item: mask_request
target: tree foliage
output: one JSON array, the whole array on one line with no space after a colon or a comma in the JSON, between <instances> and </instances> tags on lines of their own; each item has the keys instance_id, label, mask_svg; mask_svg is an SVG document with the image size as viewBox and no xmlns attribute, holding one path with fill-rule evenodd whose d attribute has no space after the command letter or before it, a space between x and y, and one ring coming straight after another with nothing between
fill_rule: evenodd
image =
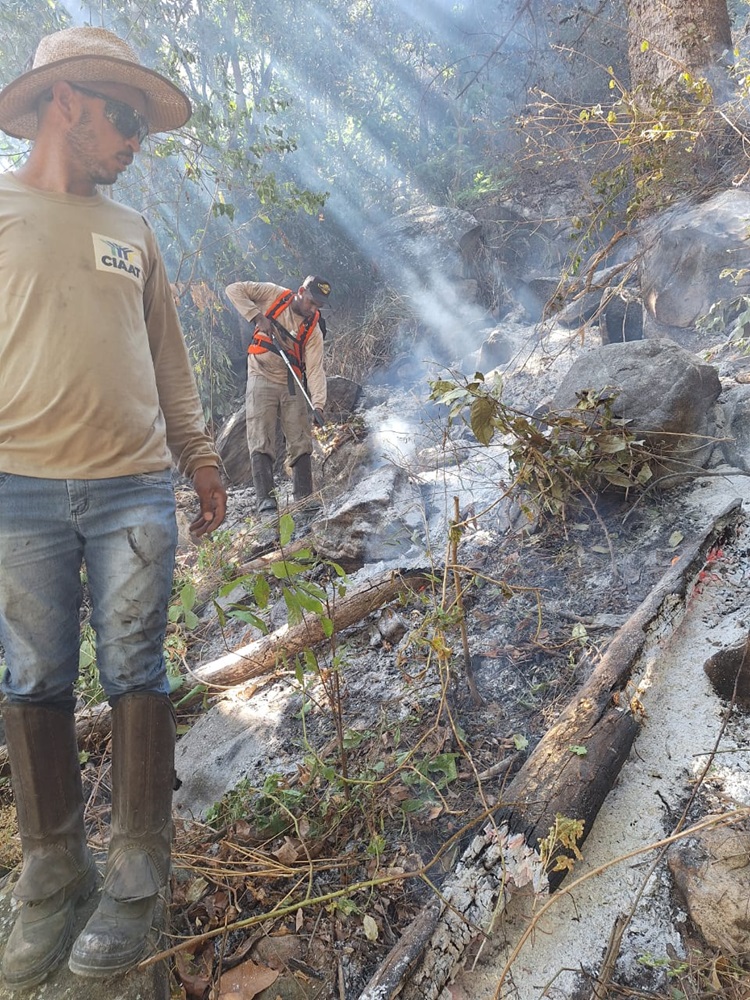
<instances>
[{"instance_id":1,"label":"tree foliage","mask_svg":"<svg viewBox=\"0 0 750 1000\"><path fill-rule=\"evenodd\" d=\"M548 153L564 130L553 124L544 140L516 126L527 121L530 92L564 94L596 110L611 80L622 80L627 44L622 0L573 5L557 0L435 0L428 5L416 0L277 0L101 0L96 5L65 0L1 0L0 84L23 70L43 33L75 23L103 24L129 40L145 63L169 76L188 93L195 109L191 120L180 132L154 137L112 194L144 211L156 227L172 279L179 290L182 315L208 411L221 419L240 393L243 368L237 319L222 297L225 284L242 277L293 283L312 271L325 272L335 284L340 324L370 290L378 267L379 229L388 217L422 201L472 206L472 199L503 192L518 173L510 154L524 141L535 168L554 175L558 161ZM579 61L584 50L597 70L581 73ZM6 154L22 153L23 145L2 139ZM648 4L631 4L631 23L639 10L643 21ZM700 10L711 11L724 0L702 0ZM574 127L590 136L593 128L578 118Z\"/></svg>"}]
</instances>

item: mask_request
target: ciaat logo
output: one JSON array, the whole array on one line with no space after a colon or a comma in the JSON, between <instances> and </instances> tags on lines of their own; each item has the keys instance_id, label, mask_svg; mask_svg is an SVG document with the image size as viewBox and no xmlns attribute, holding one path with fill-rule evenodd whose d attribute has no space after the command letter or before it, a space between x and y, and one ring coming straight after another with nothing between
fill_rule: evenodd
<instances>
[{"instance_id":1,"label":"ciaat logo","mask_svg":"<svg viewBox=\"0 0 750 1000\"><path fill-rule=\"evenodd\" d=\"M129 245L100 234L92 233L96 265L97 270L113 271L126 276L140 284L142 279L142 264L140 251Z\"/></svg>"}]
</instances>

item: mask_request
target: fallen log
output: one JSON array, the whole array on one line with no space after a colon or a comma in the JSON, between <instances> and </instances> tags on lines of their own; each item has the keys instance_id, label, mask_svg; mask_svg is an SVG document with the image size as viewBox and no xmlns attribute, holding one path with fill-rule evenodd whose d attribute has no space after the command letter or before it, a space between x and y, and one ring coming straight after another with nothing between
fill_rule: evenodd
<instances>
[{"instance_id":1,"label":"fallen log","mask_svg":"<svg viewBox=\"0 0 750 1000\"><path fill-rule=\"evenodd\" d=\"M303 650L314 647L327 639L320 617L307 613L300 624L292 627L285 626L213 661L201 665L191 670L188 681L191 686L202 685L221 687L231 687L266 673ZM337 633L364 619L368 615L406 590L417 586L425 580L426 569L415 569L402 573L391 571L344 598L338 598L332 607L333 632Z\"/></svg>"},{"instance_id":2,"label":"fallen log","mask_svg":"<svg viewBox=\"0 0 750 1000\"><path fill-rule=\"evenodd\" d=\"M398 996L408 1000L437 1000L460 967L470 945L486 935L515 889L532 883L536 892L554 891L565 877L565 867L556 872L543 864L541 847L560 815L583 822L582 844L630 750L641 723L640 703L626 692L647 654L681 622L692 589L711 555L735 535L741 515L741 500L736 500L722 511L667 572L614 637L602 659L509 784L502 805L466 849L438 898L429 902L385 958L362 993L359 1000L383 1000ZM551 856L563 861L571 852L557 842Z\"/></svg>"}]
</instances>

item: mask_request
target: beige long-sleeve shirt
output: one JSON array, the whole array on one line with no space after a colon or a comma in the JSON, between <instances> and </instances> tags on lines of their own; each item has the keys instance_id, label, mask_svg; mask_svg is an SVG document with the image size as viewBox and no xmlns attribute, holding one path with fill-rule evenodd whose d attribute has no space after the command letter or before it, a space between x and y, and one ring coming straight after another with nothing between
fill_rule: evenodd
<instances>
[{"instance_id":1,"label":"beige long-sleeve shirt","mask_svg":"<svg viewBox=\"0 0 750 1000\"><path fill-rule=\"evenodd\" d=\"M174 463L189 477L200 467L220 463L205 426L202 407L163 264L152 230L140 214L99 194L89 197L44 192L26 186L9 174L0 175L0 471L50 479L104 478L162 470Z\"/></svg>"},{"instance_id":2,"label":"beige long-sleeve shirt","mask_svg":"<svg viewBox=\"0 0 750 1000\"><path fill-rule=\"evenodd\" d=\"M227 296L242 317L251 323L259 314L264 314L286 289L273 283L261 282L235 282L226 288ZM327 384L323 361L324 343L320 329L316 326L305 347L304 358L308 392L315 409L324 409L327 397ZM268 351L261 354L248 354L248 372L263 377L276 384L287 384L288 370L282 359L275 353ZM277 318L278 322L296 336L304 319L287 307Z\"/></svg>"}]
</instances>

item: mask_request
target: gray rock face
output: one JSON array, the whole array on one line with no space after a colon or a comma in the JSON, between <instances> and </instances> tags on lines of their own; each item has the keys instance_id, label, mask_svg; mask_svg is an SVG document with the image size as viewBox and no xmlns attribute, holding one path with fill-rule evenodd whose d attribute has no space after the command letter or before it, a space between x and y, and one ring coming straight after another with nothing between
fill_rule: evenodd
<instances>
[{"instance_id":1,"label":"gray rock face","mask_svg":"<svg viewBox=\"0 0 750 1000\"><path fill-rule=\"evenodd\" d=\"M329 512L326 519L315 523L313 530L316 551L323 556L333 559L349 571L380 559L395 559L411 550L414 535L422 532L424 523L423 500L419 488L411 483L403 472L389 464L381 467L357 484L340 505Z\"/></svg>"},{"instance_id":2,"label":"gray rock face","mask_svg":"<svg viewBox=\"0 0 750 1000\"><path fill-rule=\"evenodd\" d=\"M750 289L750 275L745 275L736 283L729 277L720 277L725 268L737 271L750 266L750 247L747 240L750 227L750 194L735 189L718 194L700 205L675 208L642 230L641 241L644 249L641 267L641 283L644 305L659 323L678 328L691 328L698 318L707 314L714 303L721 301L729 302Z\"/></svg>"},{"instance_id":3,"label":"gray rock face","mask_svg":"<svg viewBox=\"0 0 750 1000\"><path fill-rule=\"evenodd\" d=\"M499 366L507 363L513 355L513 346L503 331L502 327L496 327L482 343L477 361L479 370L485 373Z\"/></svg>"},{"instance_id":4,"label":"gray rock face","mask_svg":"<svg viewBox=\"0 0 750 1000\"><path fill-rule=\"evenodd\" d=\"M646 340L601 347L580 357L566 374L553 398L552 409L563 412L575 406L577 393L585 389L614 389L617 395L612 408L615 415L629 421L628 429L644 438L656 448L667 451L670 460L664 462L663 471L685 472L704 467L711 454L715 429L714 405L721 392L721 384L716 370L676 344L667 340ZM676 480L667 485L676 485Z\"/></svg>"},{"instance_id":5,"label":"gray rock face","mask_svg":"<svg viewBox=\"0 0 750 1000\"><path fill-rule=\"evenodd\" d=\"M462 210L435 206L426 206L411 210L392 219L378 234L382 257L380 264L384 271L397 280L408 271L420 277L427 284L433 274L439 274L445 279L464 279L464 260L472 254L481 239L481 226L471 214Z\"/></svg>"},{"instance_id":6,"label":"gray rock face","mask_svg":"<svg viewBox=\"0 0 750 1000\"><path fill-rule=\"evenodd\" d=\"M244 406L229 417L222 426L216 440L216 446L223 464L223 469L231 484L237 486L251 484L252 480L249 455L246 438L246 418Z\"/></svg>"}]
</instances>

